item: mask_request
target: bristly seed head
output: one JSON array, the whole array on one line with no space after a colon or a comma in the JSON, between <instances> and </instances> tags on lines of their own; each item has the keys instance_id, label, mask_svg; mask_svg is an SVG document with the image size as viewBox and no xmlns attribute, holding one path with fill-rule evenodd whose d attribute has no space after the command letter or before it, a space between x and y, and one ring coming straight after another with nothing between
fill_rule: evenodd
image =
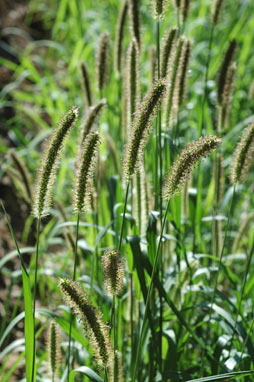
<instances>
[{"instance_id":1,"label":"bristly seed head","mask_svg":"<svg viewBox=\"0 0 254 382\"><path fill-rule=\"evenodd\" d=\"M109 47L110 40L109 33L107 32L102 32L99 38L97 53L96 56L96 70L97 86L99 91L101 91L107 86L109 78L110 62L110 45Z\"/></svg>"},{"instance_id":2,"label":"bristly seed head","mask_svg":"<svg viewBox=\"0 0 254 382\"><path fill-rule=\"evenodd\" d=\"M234 185L244 181L248 172L253 159L254 149L254 123L251 123L243 132L242 136L238 144L234 153L233 160L231 168L230 177L231 183Z\"/></svg>"},{"instance_id":3,"label":"bristly seed head","mask_svg":"<svg viewBox=\"0 0 254 382\"><path fill-rule=\"evenodd\" d=\"M161 76L162 78L166 77L168 71L169 63L170 58L175 49L177 39L178 29L174 27L165 32L165 33L163 37L163 42L161 52Z\"/></svg>"},{"instance_id":4,"label":"bristly seed head","mask_svg":"<svg viewBox=\"0 0 254 382\"><path fill-rule=\"evenodd\" d=\"M237 47L237 43L235 39L233 39L230 43L225 55L224 59L220 68L219 73L217 84L217 96L219 105L222 105L221 104L223 100L224 89L226 85L227 79L227 75L233 62L235 53Z\"/></svg>"},{"instance_id":5,"label":"bristly seed head","mask_svg":"<svg viewBox=\"0 0 254 382\"><path fill-rule=\"evenodd\" d=\"M90 199L89 198L91 190L91 186L93 181L93 177L94 167L96 162L99 144L100 144L100 137L98 132L94 131L87 136L82 144L79 155L77 163L77 172L75 180L75 185L73 207L75 212L79 213L80 212L85 211L86 207L89 206Z\"/></svg>"},{"instance_id":6,"label":"bristly seed head","mask_svg":"<svg viewBox=\"0 0 254 382\"><path fill-rule=\"evenodd\" d=\"M120 252L114 249L110 249L105 252L102 258L102 265L105 279L106 291L108 295L121 295L123 286L123 276L124 272L123 261L120 256Z\"/></svg>"},{"instance_id":7,"label":"bristly seed head","mask_svg":"<svg viewBox=\"0 0 254 382\"><path fill-rule=\"evenodd\" d=\"M63 148L64 142L71 128L74 124L77 118L78 114L78 109L74 106L62 119L58 124L58 128L54 131L53 135L45 149L38 174L37 176L36 189L34 201L33 212L34 216L38 218L44 216L48 214L52 198L52 189L56 176L56 172L60 157L61 152Z\"/></svg>"},{"instance_id":8,"label":"bristly seed head","mask_svg":"<svg viewBox=\"0 0 254 382\"><path fill-rule=\"evenodd\" d=\"M162 99L165 92L166 86L166 81L162 79L155 82L143 100L140 104L137 110L131 129L131 135L129 140L126 146L123 165L124 171L124 176L127 181L129 180L139 166L142 161L144 149L146 143L149 137L152 121L155 114L160 105Z\"/></svg>"},{"instance_id":9,"label":"bristly seed head","mask_svg":"<svg viewBox=\"0 0 254 382\"><path fill-rule=\"evenodd\" d=\"M128 0L128 6L130 23L130 27L132 38L133 36L136 40L139 47L140 49L140 29L139 10L139 6L140 0Z\"/></svg>"},{"instance_id":10,"label":"bristly seed head","mask_svg":"<svg viewBox=\"0 0 254 382\"><path fill-rule=\"evenodd\" d=\"M184 185L190 177L194 167L196 163L200 161L207 156L212 152L218 147L222 140L216 136L211 135L209 136L202 137L197 141L195 141L187 145L186 147L177 158L173 164L166 178L164 186L164 196L166 199L170 199L174 196L181 191Z\"/></svg>"},{"instance_id":11,"label":"bristly seed head","mask_svg":"<svg viewBox=\"0 0 254 382\"><path fill-rule=\"evenodd\" d=\"M61 279L59 285L60 288L68 305L73 308L75 313L77 314L86 336L90 342L95 354L96 359L99 365L106 367L108 366L112 366L112 350L109 335L109 329L102 319L102 315L90 301L87 295L78 283L70 280Z\"/></svg>"},{"instance_id":12,"label":"bristly seed head","mask_svg":"<svg viewBox=\"0 0 254 382\"><path fill-rule=\"evenodd\" d=\"M58 372L60 361L60 348L59 331L58 326L54 320L51 320L50 322L48 338L48 347L49 363L52 376L56 376Z\"/></svg>"},{"instance_id":13,"label":"bristly seed head","mask_svg":"<svg viewBox=\"0 0 254 382\"><path fill-rule=\"evenodd\" d=\"M152 10L153 16L156 20L160 20L164 17L168 3L168 1L166 0L152 0Z\"/></svg>"},{"instance_id":14,"label":"bristly seed head","mask_svg":"<svg viewBox=\"0 0 254 382\"><path fill-rule=\"evenodd\" d=\"M105 98L100 100L94 105L89 108L82 123L81 132L81 143L83 143L88 134L94 129L97 122L100 116L104 109L107 105L107 102Z\"/></svg>"},{"instance_id":15,"label":"bristly seed head","mask_svg":"<svg viewBox=\"0 0 254 382\"><path fill-rule=\"evenodd\" d=\"M122 47L124 36L124 28L127 16L128 6L128 0L124 0L123 3L122 7L119 12L116 29L115 35L114 52L114 65L115 69L118 73L119 74L121 73L122 65Z\"/></svg>"},{"instance_id":16,"label":"bristly seed head","mask_svg":"<svg viewBox=\"0 0 254 382\"><path fill-rule=\"evenodd\" d=\"M219 19L220 13L221 15L221 11L224 1L225 0L214 0L213 2L212 9L212 13L211 11L212 17L212 21L214 25L216 25Z\"/></svg>"},{"instance_id":17,"label":"bristly seed head","mask_svg":"<svg viewBox=\"0 0 254 382\"><path fill-rule=\"evenodd\" d=\"M90 82L89 74L87 65L84 61L81 65L82 86L82 87L85 98L87 108L88 107L92 105L92 96Z\"/></svg>"}]
</instances>

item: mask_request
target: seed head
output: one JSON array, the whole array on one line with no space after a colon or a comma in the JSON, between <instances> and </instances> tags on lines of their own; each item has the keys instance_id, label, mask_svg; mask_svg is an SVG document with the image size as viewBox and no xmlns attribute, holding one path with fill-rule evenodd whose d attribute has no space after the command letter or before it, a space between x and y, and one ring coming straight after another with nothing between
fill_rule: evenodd
<instances>
[{"instance_id":1,"label":"seed head","mask_svg":"<svg viewBox=\"0 0 254 382\"><path fill-rule=\"evenodd\" d=\"M52 198L52 189L56 176L56 172L60 157L61 152L63 148L64 142L71 128L74 124L77 118L78 114L78 109L74 106L62 119L45 149L37 177L35 197L34 200L33 213L35 217L40 217L44 216L48 214Z\"/></svg>"},{"instance_id":2,"label":"seed head","mask_svg":"<svg viewBox=\"0 0 254 382\"><path fill-rule=\"evenodd\" d=\"M115 369L114 369L116 373L116 382L124 382L123 370L123 366L122 355L119 351L116 350L115 353L114 364L115 362Z\"/></svg>"},{"instance_id":3,"label":"seed head","mask_svg":"<svg viewBox=\"0 0 254 382\"><path fill-rule=\"evenodd\" d=\"M222 104L224 91L226 84L228 75L228 71L229 71L234 59L235 52L237 47L237 44L235 39L233 39L230 43L225 55L224 59L220 68L219 73L217 84L217 96L219 105L221 105Z\"/></svg>"},{"instance_id":4,"label":"seed head","mask_svg":"<svg viewBox=\"0 0 254 382\"><path fill-rule=\"evenodd\" d=\"M124 35L124 28L127 16L128 6L128 0L124 0L121 8L119 12L116 28L115 36L114 53L114 64L115 70L119 73L121 72L122 64L122 47Z\"/></svg>"},{"instance_id":5,"label":"seed head","mask_svg":"<svg viewBox=\"0 0 254 382\"><path fill-rule=\"evenodd\" d=\"M183 46L181 52L179 66L177 71L176 82L175 90L174 95L174 104L173 106L175 110L175 113L177 113L179 109L183 104L186 97L187 79L188 68L191 54L191 45L190 41L186 39L187 40L184 40Z\"/></svg>"},{"instance_id":6,"label":"seed head","mask_svg":"<svg viewBox=\"0 0 254 382\"><path fill-rule=\"evenodd\" d=\"M82 124L81 133L81 142L83 142L89 133L94 129L97 122L100 117L100 116L104 109L107 105L106 99L104 98L99 101L94 105L89 108L85 116L84 120Z\"/></svg>"},{"instance_id":7,"label":"seed head","mask_svg":"<svg viewBox=\"0 0 254 382\"><path fill-rule=\"evenodd\" d=\"M221 105L218 105L218 131L221 132L221 130L225 130L228 128L230 121L230 114L232 103L232 98L234 87L234 82L236 71L236 63L232 63L232 64L228 70L226 76L225 83L223 91Z\"/></svg>"},{"instance_id":8,"label":"seed head","mask_svg":"<svg viewBox=\"0 0 254 382\"><path fill-rule=\"evenodd\" d=\"M211 16L212 14L212 21L214 25L216 25L219 19L224 1L225 0L214 0L213 2Z\"/></svg>"},{"instance_id":9,"label":"seed head","mask_svg":"<svg viewBox=\"0 0 254 382\"><path fill-rule=\"evenodd\" d=\"M135 39L132 39L127 52L126 84L127 106L127 121L128 131L130 131L130 126L133 121L135 112L136 112L137 105L140 101L140 75L139 64L140 66L139 59L139 51L137 43Z\"/></svg>"},{"instance_id":10,"label":"seed head","mask_svg":"<svg viewBox=\"0 0 254 382\"><path fill-rule=\"evenodd\" d=\"M180 6L180 10L182 22L185 22L188 16L190 3L190 0L181 0Z\"/></svg>"},{"instance_id":11,"label":"seed head","mask_svg":"<svg viewBox=\"0 0 254 382\"><path fill-rule=\"evenodd\" d=\"M128 0L128 6L130 23L130 27L132 38L133 36L136 40L139 47L140 49L140 29L139 10L139 4L140 0Z\"/></svg>"},{"instance_id":12,"label":"seed head","mask_svg":"<svg viewBox=\"0 0 254 382\"><path fill-rule=\"evenodd\" d=\"M87 65L84 61L81 65L81 71L82 83L82 87L86 103L87 108L88 107L92 105L92 94L91 92L90 79Z\"/></svg>"},{"instance_id":13,"label":"seed head","mask_svg":"<svg viewBox=\"0 0 254 382\"><path fill-rule=\"evenodd\" d=\"M254 149L254 123L251 123L243 132L242 136L237 146L233 156L233 160L231 168L230 179L233 185L244 181L248 172L253 159Z\"/></svg>"},{"instance_id":14,"label":"seed head","mask_svg":"<svg viewBox=\"0 0 254 382\"><path fill-rule=\"evenodd\" d=\"M90 200L91 186L93 181L93 177L94 169L97 158L98 149L100 142L100 137L98 132L93 131L86 137L81 146L80 152L77 163L77 170L75 186L74 195L73 207L75 212L80 212L84 211L90 204Z\"/></svg>"},{"instance_id":15,"label":"seed head","mask_svg":"<svg viewBox=\"0 0 254 382\"><path fill-rule=\"evenodd\" d=\"M181 153L173 164L166 178L164 189L164 196L166 199L170 199L174 196L181 191L184 185L190 177L193 169L196 163L200 161L207 156L218 147L221 142L221 139L215 136L210 135L210 136L201 137L198 141L195 141L187 145L185 149Z\"/></svg>"},{"instance_id":16,"label":"seed head","mask_svg":"<svg viewBox=\"0 0 254 382\"><path fill-rule=\"evenodd\" d=\"M99 365L106 367L112 364L112 351L109 336L109 329L102 319L102 315L90 301L87 295L78 283L70 280L61 279L59 285L60 289L64 296L66 302L74 311L77 314L83 329L94 351L96 359Z\"/></svg>"},{"instance_id":17,"label":"seed head","mask_svg":"<svg viewBox=\"0 0 254 382\"><path fill-rule=\"evenodd\" d=\"M121 295L122 290L123 286L123 276L124 272L123 261L120 256L120 252L116 250L112 249L108 249L105 253L102 258L102 263L105 281L106 287L106 291L108 295Z\"/></svg>"},{"instance_id":18,"label":"seed head","mask_svg":"<svg viewBox=\"0 0 254 382\"><path fill-rule=\"evenodd\" d=\"M175 27L166 31L163 37L163 40L161 52L161 76L162 78L166 77L166 76L168 72L169 61L172 54L174 53L177 39L178 29Z\"/></svg>"},{"instance_id":19,"label":"seed head","mask_svg":"<svg viewBox=\"0 0 254 382\"><path fill-rule=\"evenodd\" d=\"M166 0L152 0L152 9L153 17L157 20L163 19L163 18L165 14L168 3L168 1Z\"/></svg>"},{"instance_id":20,"label":"seed head","mask_svg":"<svg viewBox=\"0 0 254 382\"><path fill-rule=\"evenodd\" d=\"M131 129L131 135L126 147L125 151L124 160L124 176L126 180L129 180L139 166L142 161L144 149L146 143L149 137L152 121L155 114L160 105L163 96L165 92L166 86L166 81L162 79L155 82L143 100L140 104L137 110Z\"/></svg>"},{"instance_id":21,"label":"seed head","mask_svg":"<svg viewBox=\"0 0 254 382\"><path fill-rule=\"evenodd\" d=\"M96 70L97 86L99 91L102 91L107 85L109 77L110 61L109 43L110 41L108 32L102 32L99 38L97 53L96 56Z\"/></svg>"},{"instance_id":22,"label":"seed head","mask_svg":"<svg viewBox=\"0 0 254 382\"><path fill-rule=\"evenodd\" d=\"M49 362L51 373L54 381L54 378L57 374L59 369L60 359L60 347L59 330L58 326L54 320L51 320L49 328L48 341L48 350Z\"/></svg>"}]
</instances>

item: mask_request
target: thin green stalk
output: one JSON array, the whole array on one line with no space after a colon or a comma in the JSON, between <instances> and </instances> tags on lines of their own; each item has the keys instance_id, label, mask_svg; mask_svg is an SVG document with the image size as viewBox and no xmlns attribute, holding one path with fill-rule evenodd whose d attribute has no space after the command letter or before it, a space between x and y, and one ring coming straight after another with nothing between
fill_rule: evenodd
<instances>
[{"instance_id":1,"label":"thin green stalk","mask_svg":"<svg viewBox=\"0 0 254 382\"><path fill-rule=\"evenodd\" d=\"M33 306L33 313L34 333L34 345L33 354L32 373L32 382L34 382L34 374L36 358L36 350L35 331L35 316L36 300L37 286L38 266L39 249L40 229L41 218L39 215L37 223L36 246L36 252L35 267L34 286Z\"/></svg>"},{"instance_id":2,"label":"thin green stalk","mask_svg":"<svg viewBox=\"0 0 254 382\"><path fill-rule=\"evenodd\" d=\"M234 338L236 331L237 322L241 309L242 301L244 294L245 287L249 270L254 250L254 240L248 258L248 262L245 271L244 279L243 284L241 290L240 300L239 303L236 316L234 325L233 332L230 344L229 351L230 352L232 347Z\"/></svg>"},{"instance_id":3,"label":"thin green stalk","mask_svg":"<svg viewBox=\"0 0 254 382\"><path fill-rule=\"evenodd\" d=\"M126 191L124 206L123 216L122 221L120 235L119 244L118 249L120 253L121 250L123 236L123 232L124 228L125 218L127 203L128 198L129 186L130 182L128 180Z\"/></svg>"},{"instance_id":4,"label":"thin green stalk","mask_svg":"<svg viewBox=\"0 0 254 382\"><path fill-rule=\"evenodd\" d=\"M114 382L117 382L116 365L116 359L117 341L117 335L116 318L116 314L117 316L116 309L116 297L114 294L113 299L113 307L112 311L114 312L113 315L113 333L114 339L113 343L114 355L114 368L113 366L114 374Z\"/></svg>"},{"instance_id":5,"label":"thin green stalk","mask_svg":"<svg viewBox=\"0 0 254 382\"><path fill-rule=\"evenodd\" d=\"M95 251L92 256L92 267L91 271L90 288L90 298L92 295L93 291L94 277L95 269L97 269L96 264L97 266L98 251L96 245ZM97 226L98 228L98 215L97 210L94 215L94 224L96 227L95 228L94 226L95 237L96 235L96 228Z\"/></svg>"},{"instance_id":6,"label":"thin green stalk","mask_svg":"<svg viewBox=\"0 0 254 382\"><path fill-rule=\"evenodd\" d=\"M79 230L79 226L80 214L79 211L77 215L76 230L75 251L74 254L74 260L73 275L72 280L75 281L76 279L77 257L78 259L77 252L78 242ZM71 311L69 329L68 349L67 368L67 381L69 381L70 362L71 348L71 342L72 326L73 318L72 309Z\"/></svg>"},{"instance_id":7,"label":"thin green stalk","mask_svg":"<svg viewBox=\"0 0 254 382\"><path fill-rule=\"evenodd\" d=\"M143 339L145 323L147 319L148 312L148 308L149 306L152 293L154 280L159 260L159 257L163 234L166 221L167 217L167 215L170 203L170 198L167 203L167 205L163 221L161 230L157 249L155 258L149 287L145 306L145 310L141 328L137 349L136 358L133 375L132 378L132 382L135 382L137 370L139 364L140 356L141 346Z\"/></svg>"},{"instance_id":8,"label":"thin green stalk","mask_svg":"<svg viewBox=\"0 0 254 382\"><path fill-rule=\"evenodd\" d=\"M236 186L234 185L232 198L231 201L229 210L227 218L227 222L224 239L222 248L219 260L218 271L217 269L215 283L212 297L210 309L209 313L208 324L208 328L207 332L206 339L205 343L207 343L209 336L212 311L215 299L216 290L217 288L219 275L222 265L222 259L224 251L227 238L228 231L230 226L231 217L231 213L235 195Z\"/></svg>"}]
</instances>

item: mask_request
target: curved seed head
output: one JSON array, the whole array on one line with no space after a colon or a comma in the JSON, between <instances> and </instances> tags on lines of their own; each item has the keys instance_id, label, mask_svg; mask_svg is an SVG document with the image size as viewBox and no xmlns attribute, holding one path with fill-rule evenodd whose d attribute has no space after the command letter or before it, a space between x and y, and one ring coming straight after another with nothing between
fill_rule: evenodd
<instances>
[{"instance_id":1,"label":"curved seed head","mask_svg":"<svg viewBox=\"0 0 254 382\"><path fill-rule=\"evenodd\" d=\"M140 29L139 10L139 6L140 0L128 0L128 6L130 23L130 27L132 38L133 36L136 40L139 47L140 49Z\"/></svg>"},{"instance_id":2,"label":"curved seed head","mask_svg":"<svg viewBox=\"0 0 254 382\"><path fill-rule=\"evenodd\" d=\"M102 264L104 275L106 287L106 291L108 295L121 295L123 286L123 276L124 272L123 261L120 256L120 252L118 250L110 249L105 252L102 258Z\"/></svg>"},{"instance_id":3,"label":"curved seed head","mask_svg":"<svg viewBox=\"0 0 254 382\"><path fill-rule=\"evenodd\" d=\"M93 180L94 169L97 158L98 149L100 142L100 137L98 132L93 131L86 137L81 146L80 152L77 163L77 172L75 180L74 196L73 207L75 212L80 212L85 211L90 204L90 199L91 187Z\"/></svg>"},{"instance_id":4,"label":"curved seed head","mask_svg":"<svg viewBox=\"0 0 254 382\"><path fill-rule=\"evenodd\" d=\"M125 179L129 180L139 166L142 161L144 149L146 143L149 137L153 118L156 112L160 106L166 87L166 81L163 79L155 82L143 100L140 104L137 110L131 129L131 135L129 140L126 146L123 165L124 175Z\"/></svg>"},{"instance_id":5,"label":"curved seed head","mask_svg":"<svg viewBox=\"0 0 254 382\"><path fill-rule=\"evenodd\" d=\"M223 61L219 71L219 74L217 82L217 92L218 104L220 105L222 104L224 91L226 85L228 74L228 73L233 62L237 46L237 42L234 38L230 43L227 50Z\"/></svg>"},{"instance_id":6,"label":"curved seed head","mask_svg":"<svg viewBox=\"0 0 254 382\"><path fill-rule=\"evenodd\" d=\"M97 86L99 91L101 91L107 86L109 78L110 62L110 48L109 44L110 42L109 33L107 32L102 32L99 38L98 47L96 55L96 72Z\"/></svg>"},{"instance_id":7,"label":"curved seed head","mask_svg":"<svg viewBox=\"0 0 254 382\"><path fill-rule=\"evenodd\" d=\"M161 77L163 78L167 76L168 70L170 59L170 58L173 54L175 50L177 38L178 31L179 30L175 27L166 31L163 37L163 40L161 52Z\"/></svg>"},{"instance_id":8,"label":"curved seed head","mask_svg":"<svg viewBox=\"0 0 254 382\"><path fill-rule=\"evenodd\" d=\"M83 143L85 139L88 135L95 127L104 109L107 105L107 102L105 98L100 100L94 105L89 108L82 123L81 132L81 143Z\"/></svg>"},{"instance_id":9,"label":"curved seed head","mask_svg":"<svg viewBox=\"0 0 254 382\"><path fill-rule=\"evenodd\" d=\"M194 167L196 163L200 161L207 156L217 148L221 142L221 139L216 136L211 135L209 136L202 137L197 141L195 141L187 145L186 147L177 158L173 164L166 178L164 186L164 196L166 199L170 199L182 190L183 186L187 182L191 175Z\"/></svg>"},{"instance_id":10,"label":"curved seed head","mask_svg":"<svg viewBox=\"0 0 254 382\"><path fill-rule=\"evenodd\" d=\"M222 7L224 2L224 0L214 0L213 2L212 9L211 13L212 19L213 24L216 25L218 22L220 15L222 11Z\"/></svg>"},{"instance_id":11,"label":"curved seed head","mask_svg":"<svg viewBox=\"0 0 254 382\"><path fill-rule=\"evenodd\" d=\"M84 61L81 65L81 71L82 83L82 87L85 99L86 105L88 107L92 105L92 95L91 90L89 73L87 65Z\"/></svg>"},{"instance_id":12,"label":"curved seed head","mask_svg":"<svg viewBox=\"0 0 254 382\"><path fill-rule=\"evenodd\" d=\"M235 185L236 184L244 181L248 172L253 159L254 149L254 123L251 123L243 132L242 136L237 146L233 156L233 160L231 168L230 177L231 183Z\"/></svg>"},{"instance_id":13,"label":"curved seed head","mask_svg":"<svg viewBox=\"0 0 254 382\"><path fill-rule=\"evenodd\" d=\"M112 364L112 350L109 337L109 329L102 319L102 315L95 306L93 306L88 297L79 284L71 280L61 279L59 285L61 291L64 296L66 303L71 307L78 316L78 317L86 336L90 342L95 354L96 359L99 365L106 367Z\"/></svg>"},{"instance_id":14,"label":"curved seed head","mask_svg":"<svg viewBox=\"0 0 254 382\"><path fill-rule=\"evenodd\" d=\"M40 217L44 216L48 214L51 203L52 197L52 189L56 176L56 172L60 157L64 144L64 142L71 128L74 124L77 118L78 114L78 109L74 106L62 119L59 123L57 128L54 132L52 137L49 141L44 151L43 156L37 177L35 196L34 200L33 213L35 217Z\"/></svg>"},{"instance_id":15,"label":"curved seed head","mask_svg":"<svg viewBox=\"0 0 254 382\"><path fill-rule=\"evenodd\" d=\"M126 22L128 9L128 0L124 0L121 8L119 12L116 28L115 36L114 51L114 65L115 69L119 74L121 73L122 65L122 47L124 36L124 27Z\"/></svg>"}]
</instances>

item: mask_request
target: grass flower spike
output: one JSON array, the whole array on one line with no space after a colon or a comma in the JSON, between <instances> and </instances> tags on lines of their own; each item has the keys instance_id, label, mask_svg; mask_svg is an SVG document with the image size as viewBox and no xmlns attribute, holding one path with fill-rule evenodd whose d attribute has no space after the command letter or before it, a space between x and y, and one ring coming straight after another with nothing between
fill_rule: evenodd
<instances>
[{"instance_id":1,"label":"grass flower spike","mask_svg":"<svg viewBox=\"0 0 254 382\"><path fill-rule=\"evenodd\" d=\"M221 142L221 139L215 136L211 135L209 136L202 137L197 141L195 141L187 145L185 149L181 153L173 164L166 178L164 189L164 196L166 199L170 199L174 196L181 191L184 185L190 177L195 164L200 161L216 149Z\"/></svg>"},{"instance_id":2,"label":"grass flower spike","mask_svg":"<svg viewBox=\"0 0 254 382\"><path fill-rule=\"evenodd\" d=\"M84 61L81 65L82 83L83 92L85 97L86 102L86 106L88 106L88 107L92 105L92 94L91 90L89 74L87 65Z\"/></svg>"},{"instance_id":3,"label":"grass flower spike","mask_svg":"<svg viewBox=\"0 0 254 382\"><path fill-rule=\"evenodd\" d=\"M107 105L106 99L105 98L100 100L94 105L89 108L85 116L84 120L82 124L81 133L81 142L84 142L85 139L95 126L100 116L104 109Z\"/></svg>"},{"instance_id":4,"label":"grass flower spike","mask_svg":"<svg viewBox=\"0 0 254 382\"><path fill-rule=\"evenodd\" d=\"M169 64L169 60L172 55L172 53L174 53L177 37L178 29L174 27L165 32L164 36L163 37L163 42L161 52L161 76L162 78L166 77L168 70Z\"/></svg>"},{"instance_id":5,"label":"grass flower spike","mask_svg":"<svg viewBox=\"0 0 254 382\"><path fill-rule=\"evenodd\" d=\"M244 181L245 179L253 159L254 149L254 123L251 123L243 132L242 136L238 144L234 153L233 162L231 168L230 179L232 184L236 184Z\"/></svg>"},{"instance_id":6,"label":"grass flower spike","mask_svg":"<svg viewBox=\"0 0 254 382\"><path fill-rule=\"evenodd\" d=\"M49 330L48 343L48 347L49 363L53 381L57 375L59 367L60 359L60 350L59 331L58 326L54 320L53 319L50 323Z\"/></svg>"},{"instance_id":7,"label":"grass flower spike","mask_svg":"<svg viewBox=\"0 0 254 382\"><path fill-rule=\"evenodd\" d=\"M215 0L213 1L212 10L212 21L215 26L218 23L219 17L221 13L222 5L223 7L224 0Z\"/></svg>"},{"instance_id":8,"label":"grass flower spike","mask_svg":"<svg viewBox=\"0 0 254 382\"><path fill-rule=\"evenodd\" d=\"M78 160L77 162L78 164L74 194L74 200L73 205L74 209L77 213L84 211L89 204L91 188L92 180L93 182L93 173L95 164L97 159L98 147L100 143L100 137L98 132L94 131L89 134L86 138L82 144Z\"/></svg>"},{"instance_id":9,"label":"grass flower spike","mask_svg":"<svg viewBox=\"0 0 254 382\"><path fill-rule=\"evenodd\" d=\"M60 122L51 139L50 139L43 156L37 178L37 182L33 209L33 213L35 217L40 217L48 215L52 197L52 189L56 176L56 172L60 157L61 152L64 144L64 141L77 118L78 114L78 109L74 106L63 118Z\"/></svg>"},{"instance_id":10,"label":"grass flower spike","mask_svg":"<svg viewBox=\"0 0 254 382\"><path fill-rule=\"evenodd\" d=\"M106 86L109 78L110 62L109 42L110 42L109 38L109 34L108 32L104 32L100 35L99 40L98 47L96 57L96 70L97 86L99 91L101 92Z\"/></svg>"},{"instance_id":11,"label":"grass flower spike","mask_svg":"<svg viewBox=\"0 0 254 382\"><path fill-rule=\"evenodd\" d=\"M120 252L118 250L110 249L105 252L105 253L102 258L102 263L105 280L106 287L106 291L108 295L120 295L122 291L123 285L123 275L124 271L123 266L123 262L120 256Z\"/></svg>"},{"instance_id":12,"label":"grass flower spike","mask_svg":"<svg viewBox=\"0 0 254 382\"><path fill-rule=\"evenodd\" d=\"M153 17L157 20L162 19L164 16L168 2L167 0L152 0L152 5Z\"/></svg>"},{"instance_id":13,"label":"grass flower spike","mask_svg":"<svg viewBox=\"0 0 254 382\"><path fill-rule=\"evenodd\" d=\"M121 72L122 66L122 48L124 36L124 28L127 16L128 6L128 0L124 0L123 3L122 7L119 12L116 29L115 35L114 52L114 64L115 70L119 73Z\"/></svg>"},{"instance_id":14,"label":"grass flower spike","mask_svg":"<svg viewBox=\"0 0 254 382\"><path fill-rule=\"evenodd\" d=\"M166 80L159 80L154 83L149 91L139 106L132 125L131 131L131 135L126 147L125 151L124 162L124 176L126 180L129 180L139 166L142 161L143 157L144 148L149 136L151 128L152 121L155 114L160 105L162 99L165 92L166 84Z\"/></svg>"},{"instance_id":15,"label":"grass flower spike","mask_svg":"<svg viewBox=\"0 0 254 382\"><path fill-rule=\"evenodd\" d=\"M130 23L130 27L132 38L133 36L136 40L139 47L140 49L140 29L139 10L139 6L140 0L128 0L128 6Z\"/></svg>"},{"instance_id":16,"label":"grass flower spike","mask_svg":"<svg viewBox=\"0 0 254 382\"><path fill-rule=\"evenodd\" d=\"M79 284L71 280L61 279L59 285L61 291L68 305L73 308L79 319L86 336L90 342L95 354L96 359L99 365L106 367L112 363L112 350L109 337L109 329L102 319L102 315L95 306L93 306L88 297Z\"/></svg>"},{"instance_id":17,"label":"grass flower spike","mask_svg":"<svg viewBox=\"0 0 254 382\"><path fill-rule=\"evenodd\" d=\"M230 43L226 52L224 59L220 68L217 84L217 96L219 105L221 105L223 101L223 96L225 87L227 82L228 72L230 69L233 62L235 52L237 47L237 43L235 39L233 39Z\"/></svg>"}]
</instances>

